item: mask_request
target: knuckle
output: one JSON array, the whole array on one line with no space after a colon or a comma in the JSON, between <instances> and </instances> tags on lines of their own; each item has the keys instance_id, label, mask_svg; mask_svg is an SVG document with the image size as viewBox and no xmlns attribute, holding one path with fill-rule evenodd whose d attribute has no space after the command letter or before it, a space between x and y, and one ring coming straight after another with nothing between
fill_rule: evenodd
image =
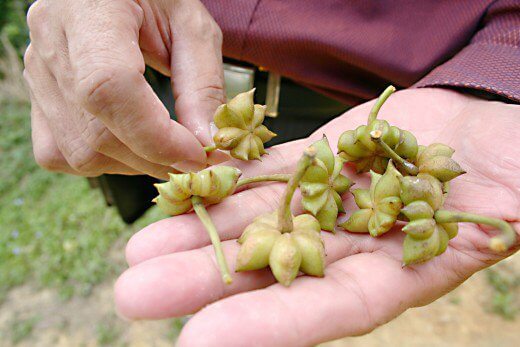
<instances>
[{"instance_id":1,"label":"knuckle","mask_svg":"<svg viewBox=\"0 0 520 347\"><path fill-rule=\"evenodd\" d=\"M109 102L111 92L110 90L114 84L114 74L112 70L107 68L103 68L95 71L78 81L78 91L77 91L81 104L88 109L97 109L102 104Z\"/></svg>"},{"instance_id":2,"label":"knuckle","mask_svg":"<svg viewBox=\"0 0 520 347\"><path fill-rule=\"evenodd\" d=\"M35 145L33 148L33 153L36 163L42 168L48 171L56 172L57 171L62 171L63 168L66 167L66 163L63 158L59 151L56 147L52 148L46 147L42 147Z\"/></svg>"},{"instance_id":3,"label":"knuckle","mask_svg":"<svg viewBox=\"0 0 520 347\"><path fill-rule=\"evenodd\" d=\"M70 166L77 171L84 174L98 174L102 167L103 155L100 154L92 150L86 146L82 146L71 153L70 157L68 159Z\"/></svg>"},{"instance_id":4,"label":"knuckle","mask_svg":"<svg viewBox=\"0 0 520 347\"><path fill-rule=\"evenodd\" d=\"M221 29L216 22L213 21L212 30L211 30L212 32L214 41L221 45L223 41L223 34Z\"/></svg>"},{"instance_id":5,"label":"knuckle","mask_svg":"<svg viewBox=\"0 0 520 347\"><path fill-rule=\"evenodd\" d=\"M30 65L34 62L35 54L34 50L31 44L27 47L27 48L25 52L23 60L24 64L26 67Z\"/></svg>"},{"instance_id":6,"label":"knuckle","mask_svg":"<svg viewBox=\"0 0 520 347\"><path fill-rule=\"evenodd\" d=\"M138 72L132 69L124 68L102 67L91 72L82 77L77 78L77 94L81 105L90 112L94 114L100 114L104 112L107 107L116 102L118 97L123 97L117 95L121 89L121 85L128 83L132 83L136 81Z\"/></svg>"},{"instance_id":7,"label":"knuckle","mask_svg":"<svg viewBox=\"0 0 520 347\"><path fill-rule=\"evenodd\" d=\"M31 71L33 71L34 67L34 62L35 56L34 49L30 46L29 46L26 51L24 55L24 61L23 78L24 78L26 82L30 84L31 80Z\"/></svg>"},{"instance_id":8,"label":"knuckle","mask_svg":"<svg viewBox=\"0 0 520 347\"><path fill-rule=\"evenodd\" d=\"M102 152L106 150L113 142L114 136L109 130L109 129L96 119L92 118L88 123L84 132L84 138L86 142L94 151L98 152Z\"/></svg>"},{"instance_id":9,"label":"knuckle","mask_svg":"<svg viewBox=\"0 0 520 347\"><path fill-rule=\"evenodd\" d=\"M108 68L104 68L95 71L78 81L77 92L80 99L80 102L85 108L93 113L98 113L110 102L115 84L115 74L113 70Z\"/></svg>"},{"instance_id":10,"label":"knuckle","mask_svg":"<svg viewBox=\"0 0 520 347\"><path fill-rule=\"evenodd\" d=\"M197 90L198 98L199 100L209 102L216 102L219 104L225 103L225 93L223 88L221 82L220 78L216 77L214 82L207 85L202 88ZM210 82L209 80L205 82Z\"/></svg>"},{"instance_id":11,"label":"knuckle","mask_svg":"<svg viewBox=\"0 0 520 347\"><path fill-rule=\"evenodd\" d=\"M28 26L31 31L37 31L45 22L45 17L47 12L46 9L46 5L44 1L40 0L33 3L30 7L27 14L27 22Z\"/></svg>"}]
</instances>

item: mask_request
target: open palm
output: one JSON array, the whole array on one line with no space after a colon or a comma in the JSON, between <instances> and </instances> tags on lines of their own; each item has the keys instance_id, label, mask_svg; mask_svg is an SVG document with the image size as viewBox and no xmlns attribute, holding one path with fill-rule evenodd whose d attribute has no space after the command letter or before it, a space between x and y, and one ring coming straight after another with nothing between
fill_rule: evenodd
<instances>
[{"instance_id":1,"label":"open palm","mask_svg":"<svg viewBox=\"0 0 520 347\"><path fill-rule=\"evenodd\" d=\"M208 346L265 346L311 345L340 337L363 334L392 319L409 308L429 303L457 286L474 273L510 255L518 249L518 243L507 254L496 254L488 249L489 231L472 224L461 224L458 236L451 241L445 253L424 264L401 268L401 256L404 233L394 230L376 239L364 234L351 234L341 231L334 234L322 232L327 254L327 266L324 278L298 277L288 289L276 283L269 270L235 273L232 285L223 285L207 234L195 215L189 214L162 220L138 232L130 241L127 248L127 259L130 267L119 279L115 288L116 303L120 314L133 319L156 319L180 316L197 312L184 328L178 341L179 345ZM481 100L451 91L437 89L404 90L393 95L382 108L379 117L415 134L420 144L443 142L456 149L454 157L468 173L454 180L445 208L483 214L511 221L518 231L520 222L520 107ZM254 217L277 208L284 184L272 183L246 189L209 208L209 212L218 228L229 265L233 268L239 247L236 240ZM340 134L365 122L372 102L356 107L323 127L308 139L296 141L272 148L263 162L231 162L243 171L243 177L272 173L290 173L304 148L326 133L334 149ZM344 172L357 182L357 187L369 185L367 175L357 176L348 165ZM347 211L355 210L352 195L346 194L343 200ZM302 210L297 196L293 205L294 213Z\"/></svg>"}]
</instances>

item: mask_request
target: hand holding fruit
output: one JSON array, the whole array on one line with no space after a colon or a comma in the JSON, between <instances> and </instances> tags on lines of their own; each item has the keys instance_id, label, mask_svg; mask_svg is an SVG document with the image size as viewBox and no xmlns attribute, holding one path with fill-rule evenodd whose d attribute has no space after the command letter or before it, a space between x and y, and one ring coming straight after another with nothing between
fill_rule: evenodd
<instances>
[{"instance_id":1,"label":"hand holding fruit","mask_svg":"<svg viewBox=\"0 0 520 347\"><path fill-rule=\"evenodd\" d=\"M215 260L206 232L193 213L160 221L139 232L131 239L127 248L127 258L131 267L121 277L116 286L116 302L121 313L130 318L162 318L189 314L208 306L190 320L181 334L179 345L202 344L206 345L233 344L246 344L253 339L260 344L270 345L313 344L340 337L365 333L398 315L410 307L427 304L459 284L472 274L513 253L518 249L518 241L507 253L498 253L489 249L489 235L475 224L460 223L457 237L451 239L444 254L420 265L412 265L415 271L401 268L403 241L408 234L391 230L376 238L362 234L339 232L335 235L322 232L327 264L324 279L305 276L296 278L289 288L274 284L275 280L268 270L248 271L233 274L234 284L224 285L214 264ZM439 89L404 90L394 94L380 111L379 118L415 134L420 143L445 143L456 150L453 158L468 172L453 181L443 209L470 211L506 220L518 229L520 220L518 162L520 146L512 144L510 134L517 127L518 106L486 101ZM236 240L256 216L272 211L279 203L285 184L275 183L252 186L207 208L223 240L222 247L231 269L235 268L235 260L240 248ZM310 139L289 143L269 149L271 155L262 157L262 162L229 162L242 171L242 179L254 176L293 172L298 158L306 147L320 140L324 132L333 147L344 129L351 129L365 122L373 102L356 107L316 132ZM359 176L347 165L343 172L364 188L368 187L366 178ZM353 199L346 194L344 204L347 211L355 210ZM293 213L300 213L299 197L295 195ZM298 338L292 333L296 330L308 332ZM418 212L409 220L419 220L422 215ZM323 321L339 323L323 325ZM481 146L484 142L494 146Z\"/></svg>"}]
</instances>

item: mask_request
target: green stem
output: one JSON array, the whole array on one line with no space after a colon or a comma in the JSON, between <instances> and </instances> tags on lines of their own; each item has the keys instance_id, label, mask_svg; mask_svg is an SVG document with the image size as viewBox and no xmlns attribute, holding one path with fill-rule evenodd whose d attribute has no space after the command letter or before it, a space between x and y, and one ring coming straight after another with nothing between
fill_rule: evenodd
<instances>
[{"instance_id":1,"label":"green stem","mask_svg":"<svg viewBox=\"0 0 520 347\"><path fill-rule=\"evenodd\" d=\"M209 235L214 248L215 253L217 261L221 274L224 283L231 284L232 280L224 254L222 248L220 239L217 230L210 217L203 203L201 198L198 196L192 196L191 200L195 212L206 229Z\"/></svg>"},{"instance_id":2,"label":"green stem","mask_svg":"<svg viewBox=\"0 0 520 347\"><path fill-rule=\"evenodd\" d=\"M510 224L503 220L485 216L469 213L455 211L439 210L435 212L434 218L439 223L452 223L465 222L488 225L496 228L500 230L501 234L492 238L490 241L490 248L495 251L500 252L506 251L510 247L515 244L517 235L511 224Z\"/></svg>"},{"instance_id":3,"label":"green stem","mask_svg":"<svg viewBox=\"0 0 520 347\"><path fill-rule=\"evenodd\" d=\"M415 165L399 156L382 138L382 132L379 130L375 130L369 133L373 141L375 141L383 150L394 162L402 167L409 175L416 176L419 172L419 168Z\"/></svg>"},{"instance_id":4,"label":"green stem","mask_svg":"<svg viewBox=\"0 0 520 347\"><path fill-rule=\"evenodd\" d=\"M379 97L374 105L371 110L369 115L367 124L370 125L373 121L377 119L377 116L381 107L392 93L396 90L394 86L390 85L383 92Z\"/></svg>"},{"instance_id":5,"label":"green stem","mask_svg":"<svg viewBox=\"0 0 520 347\"><path fill-rule=\"evenodd\" d=\"M238 188L245 185L253 183L262 182L287 182L290 180L291 176L290 174L273 174L271 175L265 175L255 176L247 178L241 179L238 182L236 187Z\"/></svg>"},{"instance_id":6,"label":"green stem","mask_svg":"<svg viewBox=\"0 0 520 347\"><path fill-rule=\"evenodd\" d=\"M290 208L290 204L295 191L298 186L300 181L307 169L312 163L316 155L316 149L311 146L304 150L303 155L298 162L296 170L290 178L282 197L280 206L278 210L278 229L283 233L292 231L293 227L292 213Z\"/></svg>"},{"instance_id":7,"label":"green stem","mask_svg":"<svg viewBox=\"0 0 520 347\"><path fill-rule=\"evenodd\" d=\"M208 153L209 152L211 152L217 149L216 145L214 143L213 145L207 146L204 147L204 151Z\"/></svg>"}]
</instances>

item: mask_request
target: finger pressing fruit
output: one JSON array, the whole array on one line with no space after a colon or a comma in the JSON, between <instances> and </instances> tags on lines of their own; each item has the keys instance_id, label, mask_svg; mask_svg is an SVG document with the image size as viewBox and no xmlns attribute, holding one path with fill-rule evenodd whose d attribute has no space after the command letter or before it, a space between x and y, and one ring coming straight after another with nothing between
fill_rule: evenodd
<instances>
[{"instance_id":1,"label":"finger pressing fruit","mask_svg":"<svg viewBox=\"0 0 520 347\"><path fill-rule=\"evenodd\" d=\"M396 169L390 160L385 173L381 175L371 171L371 184L370 189L357 189L353 191L356 203L360 209L352 214L349 219L340 225L345 229L352 232L369 232L372 236L376 237L390 230L395 223L400 212L402 205L400 197L400 180L403 176Z\"/></svg>"},{"instance_id":2,"label":"finger pressing fruit","mask_svg":"<svg viewBox=\"0 0 520 347\"><path fill-rule=\"evenodd\" d=\"M254 89L240 94L239 94L228 102L218 107L214 115L214 122L218 129L219 129L213 138L216 148L224 150L229 150L232 157L243 160L260 159L261 155L265 154L264 144L277 135L269 130L263 124L265 113L265 106L261 105L255 105L253 99Z\"/></svg>"},{"instance_id":3,"label":"finger pressing fruit","mask_svg":"<svg viewBox=\"0 0 520 347\"><path fill-rule=\"evenodd\" d=\"M309 147L300 160L296 171L288 183L278 211L257 217L244 231L238 241L241 245L237 258L236 271L258 270L269 266L276 280L285 286L289 286L301 270L305 274L322 277L324 275L325 259L325 250L320 234L320 223L314 216L306 214L294 217L290 210L290 203L295 190L316 155L315 147Z\"/></svg>"},{"instance_id":4,"label":"finger pressing fruit","mask_svg":"<svg viewBox=\"0 0 520 347\"><path fill-rule=\"evenodd\" d=\"M154 184L160 194L153 200L165 213L173 216L185 213L192 209L192 205L191 196L199 196L205 205L213 204L217 203L234 192L236 186L241 173L237 168L226 166L217 166L194 173L174 174L169 174L171 179L167 182L159 184Z\"/></svg>"},{"instance_id":5,"label":"finger pressing fruit","mask_svg":"<svg viewBox=\"0 0 520 347\"><path fill-rule=\"evenodd\" d=\"M341 170L343 166L343 159L334 156L326 136L312 145L316 150L317 154L313 163L306 171L300 182L300 189L302 196L302 204L305 210L313 214L318 220L323 230L334 231L338 214L340 212L345 212L342 202L341 195L349 189L352 183L347 177L341 174Z\"/></svg>"},{"instance_id":6,"label":"finger pressing fruit","mask_svg":"<svg viewBox=\"0 0 520 347\"><path fill-rule=\"evenodd\" d=\"M394 151L400 156L405 159L414 160L418 151L417 141L414 135L409 132L390 125L387 121L376 119L380 108L387 99L395 90L394 86L389 86L381 95L372 109L368 120L368 124L360 126L354 130L345 131L340 137L338 143L339 156L349 162L353 162L358 173L372 171L381 174L385 171L389 158L388 154L373 141L370 134L374 131L379 131L381 139Z\"/></svg>"}]
</instances>

